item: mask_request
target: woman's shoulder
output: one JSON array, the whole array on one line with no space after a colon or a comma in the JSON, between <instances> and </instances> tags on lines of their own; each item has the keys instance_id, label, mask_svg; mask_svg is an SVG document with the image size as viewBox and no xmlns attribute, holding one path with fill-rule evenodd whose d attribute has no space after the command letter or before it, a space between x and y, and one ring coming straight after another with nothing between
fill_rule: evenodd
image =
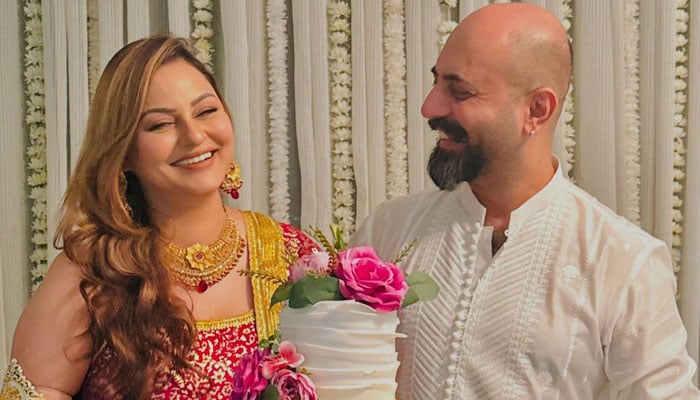
<instances>
[{"instance_id":1,"label":"woman's shoulder","mask_svg":"<svg viewBox=\"0 0 700 400\"><path fill-rule=\"evenodd\" d=\"M64 254L60 253L52 263L45 278L35 294L31 297L18 322L13 339L12 356L23 369L26 377L36 386L70 394L76 393L80 387L89 363L89 358L84 357L90 353L90 340L82 334L87 330L89 318L86 304L80 292L80 282L82 278L80 267L74 263Z\"/></svg>"},{"instance_id":2,"label":"woman's shoulder","mask_svg":"<svg viewBox=\"0 0 700 400\"><path fill-rule=\"evenodd\" d=\"M318 245L305 233L297 227L287 223L279 223L282 229L286 248L294 250L296 255L300 256L313 253L319 249Z\"/></svg>"},{"instance_id":3,"label":"woman's shoulder","mask_svg":"<svg viewBox=\"0 0 700 400\"><path fill-rule=\"evenodd\" d=\"M276 220L270 216L263 213L252 211L241 211L247 220L255 220L256 224L263 220L267 220L268 223L277 227L281 232L285 247L289 253L298 256L309 254L319 249L318 248L317 244L305 233L297 227L289 223Z\"/></svg>"}]
</instances>

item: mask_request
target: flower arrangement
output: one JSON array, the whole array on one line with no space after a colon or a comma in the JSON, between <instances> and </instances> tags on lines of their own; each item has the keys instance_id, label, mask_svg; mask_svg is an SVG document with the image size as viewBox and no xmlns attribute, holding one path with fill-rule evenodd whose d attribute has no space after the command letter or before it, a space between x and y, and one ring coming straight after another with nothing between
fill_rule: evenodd
<instances>
[{"instance_id":1,"label":"flower arrangement","mask_svg":"<svg viewBox=\"0 0 700 400\"><path fill-rule=\"evenodd\" d=\"M297 352L295 347L290 341L280 341L279 332L269 338L260 341L258 349L241 359L234 372L233 390L231 400L275 400L279 399L310 400L317 400L315 387L303 369L298 367L304 362L304 356Z\"/></svg>"},{"instance_id":2,"label":"flower arrangement","mask_svg":"<svg viewBox=\"0 0 700 400\"><path fill-rule=\"evenodd\" d=\"M411 251L412 243L402 249L398 257L390 262L382 260L371 246L348 247L344 240L345 235L339 225L331 224L332 241L317 228L310 234L325 249L290 260L287 281L263 274L262 278L272 280L280 285L271 297L271 305L287 301L290 308L303 308L322 301L335 300L353 300L367 305L378 313L389 313L421 300L429 300L436 297L439 289L435 281L423 272L415 272L406 276L396 264ZM290 341L281 341L278 332L269 339L261 340L258 349L241 360L234 372L234 379L232 400L317 400L317 392L313 382L302 365L304 358ZM260 275L260 273L241 269L239 273L246 275Z\"/></svg>"},{"instance_id":3,"label":"flower arrangement","mask_svg":"<svg viewBox=\"0 0 700 400\"><path fill-rule=\"evenodd\" d=\"M329 240L319 229L314 229L312 236L326 249L299 258L289 266L289 279L278 288L272 297L272 304L287 301L290 308L302 308L321 301L336 300L354 300L368 305L379 313L392 312L421 300L430 300L436 297L439 289L434 280L426 273L418 271L406 276L396 264L409 253L412 244L407 245L394 260L388 262L381 259L371 246L347 247L342 230L339 226L332 224L331 229L333 241Z\"/></svg>"}]
</instances>

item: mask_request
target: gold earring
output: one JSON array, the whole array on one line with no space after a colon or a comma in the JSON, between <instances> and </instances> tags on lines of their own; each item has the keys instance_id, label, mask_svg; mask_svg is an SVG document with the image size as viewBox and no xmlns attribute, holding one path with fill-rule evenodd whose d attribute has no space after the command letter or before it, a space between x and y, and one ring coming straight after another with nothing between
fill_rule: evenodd
<instances>
[{"instance_id":1,"label":"gold earring","mask_svg":"<svg viewBox=\"0 0 700 400\"><path fill-rule=\"evenodd\" d=\"M242 185L242 182L240 178L240 170L237 164L233 161L229 164L229 168L221 184L220 185L220 189L227 193L234 199L239 199L239 194L238 189L240 189Z\"/></svg>"}]
</instances>

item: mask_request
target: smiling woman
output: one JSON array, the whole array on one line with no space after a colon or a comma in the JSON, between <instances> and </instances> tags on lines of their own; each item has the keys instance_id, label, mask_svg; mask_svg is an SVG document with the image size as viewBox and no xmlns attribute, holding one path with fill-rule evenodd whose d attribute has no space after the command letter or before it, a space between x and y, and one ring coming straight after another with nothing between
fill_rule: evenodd
<instances>
[{"instance_id":1,"label":"smiling woman","mask_svg":"<svg viewBox=\"0 0 700 400\"><path fill-rule=\"evenodd\" d=\"M234 368L240 357L274 332L279 319L279 306L270 308L269 299L276 283L232 272L236 268L285 278L287 256L309 254L315 245L298 230L261 214L225 207L219 188L232 193L240 188L239 172L233 161L234 134L231 116L211 74L194 56L187 41L164 35L158 35L126 45L109 62L97 87L79 159L65 195L62 217L54 243L64 251L55 259L43 284L25 308L15 332L10 367L0 398L17 398L19 392L29 398L62 399L80 398L99 399L196 398L224 399L230 396Z\"/></svg>"},{"instance_id":2,"label":"smiling woman","mask_svg":"<svg viewBox=\"0 0 700 400\"><path fill-rule=\"evenodd\" d=\"M185 60L179 59L161 66L154 74L138 125L135 145L127 155L124 170L136 175L152 209L164 210L173 206L171 197L167 193L188 193L196 197L205 196L217 190L232 160L233 150L233 129L231 120L221 100L203 74ZM191 201L186 197L177 197L184 201Z\"/></svg>"}]
</instances>

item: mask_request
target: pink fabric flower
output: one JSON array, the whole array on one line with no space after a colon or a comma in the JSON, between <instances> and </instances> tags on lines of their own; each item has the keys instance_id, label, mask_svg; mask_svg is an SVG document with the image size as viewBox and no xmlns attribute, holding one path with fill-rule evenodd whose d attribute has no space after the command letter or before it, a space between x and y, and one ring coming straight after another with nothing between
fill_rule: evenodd
<instances>
[{"instance_id":1,"label":"pink fabric flower","mask_svg":"<svg viewBox=\"0 0 700 400\"><path fill-rule=\"evenodd\" d=\"M271 354L269 349L262 350L258 349L241 359L234 372L234 377L231 400L254 400L264 391L268 384L267 380L262 374L262 361Z\"/></svg>"},{"instance_id":2,"label":"pink fabric flower","mask_svg":"<svg viewBox=\"0 0 700 400\"><path fill-rule=\"evenodd\" d=\"M305 375L288 369L281 369L275 373L270 382L277 388L280 396L279 400L317 400L316 392L313 384L309 378Z\"/></svg>"},{"instance_id":3,"label":"pink fabric flower","mask_svg":"<svg viewBox=\"0 0 700 400\"><path fill-rule=\"evenodd\" d=\"M338 264L335 273L339 280L339 289L345 298L355 300L367 304L379 312L391 312L399 309L408 289L402 270L394 264L381 260L371 246L361 246L346 249L338 254Z\"/></svg>"},{"instance_id":4,"label":"pink fabric flower","mask_svg":"<svg viewBox=\"0 0 700 400\"><path fill-rule=\"evenodd\" d=\"M262 360L261 364L262 366L262 376L269 380L277 372L282 369L289 367L295 368L302 364L305 357L296 351L296 347L289 341L282 341L278 347L278 355L271 355Z\"/></svg>"},{"instance_id":5,"label":"pink fabric flower","mask_svg":"<svg viewBox=\"0 0 700 400\"><path fill-rule=\"evenodd\" d=\"M330 258L328 252L319 252L303 255L289 267L290 275L290 280L294 282L301 279L310 273L315 274L326 275L330 273L329 260Z\"/></svg>"}]
</instances>

